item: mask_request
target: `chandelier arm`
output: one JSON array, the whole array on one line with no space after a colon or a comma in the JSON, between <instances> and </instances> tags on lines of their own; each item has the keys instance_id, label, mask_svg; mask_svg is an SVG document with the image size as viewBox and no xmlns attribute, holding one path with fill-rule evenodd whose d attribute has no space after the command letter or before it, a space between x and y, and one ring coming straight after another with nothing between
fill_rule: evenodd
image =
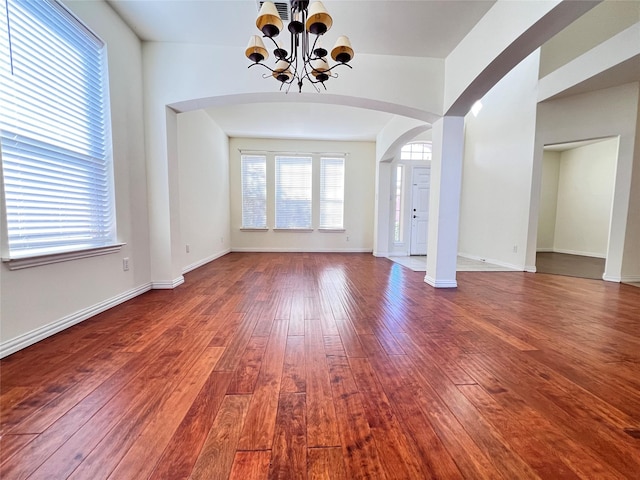
<instances>
[{"instance_id":1,"label":"chandelier arm","mask_svg":"<svg viewBox=\"0 0 640 480\"><path fill-rule=\"evenodd\" d=\"M285 60L289 63L291 64L296 56L296 45L297 41L296 36L297 35L292 32L290 32L290 51L288 56Z\"/></svg>"},{"instance_id":2,"label":"chandelier arm","mask_svg":"<svg viewBox=\"0 0 640 480\"><path fill-rule=\"evenodd\" d=\"M278 48L278 44L277 43L273 38L274 37L268 37L270 36L263 35L263 38L267 38L273 43L276 48Z\"/></svg>"},{"instance_id":3,"label":"chandelier arm","mask_svg":"<svg viewBox=\"0 0 640 480\"><path fill-rule=\"evenodd\" d=\"M311 61L321 59L322 57L315 55L316 45L320 37L319 35L316 35L312 46L311 50L307 52L308 54L308 60Z\"/></svg>"},{"instance_id":4,"label":"chandelier arm","mask_svg":"<svg viewBox=\"0 0 640 480\"><path fill-rule=\"evenodd\" d=\"M306 64L308 60L308 48L309 34L306 28L307 18L308 12L305 8L302 13L303 25L305 25L305 29L301 32L302 38L302 49L303 63Z\"/></svg>"},{"instance_id":5,"label":"chandelier arm","mask_svg":"<svg viewBox=\"0 0 640 480\"><path fill-rule=\"evenodd\" d=\"M305 67L304 73L299 82L300 90L301 92L302 85L302 81L305 80L312 84L316 90L317 93L320 93L320 89L314 84L322 83L326 91L326 85L325 87L324 82L317 80L313 80L311 76L311 73L306 70L306 68ZM304 66L306 67L307 65Z\"/></svg>"},{"instance_id":6,"label":"chandelier arm","mask_svg":"<svg viewBox=\"0 0 640 480\"><path fill-rule=\"evenodd\" d=\"M351 69L354 68L350 65L345 63L338 63L334 65L324 72L326 73L331 71L337 67L341 66L345 66Z\"/></svg>"},{"instance_id":7,"label":"chandelier arm","mask_svg":"<svg viewBox=\"0 0 640 480\"><path fill-rule=\"evenodd\" d=\"M275 72L275 70L265 64L256 62L249 65L247 68L250 68L254 66L259 65L269 70L273 73ZM269 74L267 77L263 77L266 78L268 78Z\"/></svg>"},{"instance_id":8,"label":"chandelier arm","mask_svg":"<svg viewBox=\"0 0 640 480\"><path fill-rule=\"evenodd\" d=\"M312 80L307 74L304 78L306 78L307 81L312 84L315 89L317 93L320 93L320 89L315 84L322 83L324 87L324 83L319 81ZM300 82L300 92L302 87L301 83L303 82ZM325 89L326 91L326 86Z\"/></svg>"},{"instance_id":9,"label":"chandelier arm","mask_svg":"<svg viewBox=\"0 0 640 480\"><path fill-rule=\"evenodd\" d=\"M248 68L250 68L256 65L259 65L267 69L273 73L277 72L276 71L267 65L266 65L262 63L253 63L248 66ZM279 89L282 89L282 84L292 84L296 77L296 75L292 75L290 80L283 82L281 82L281 88ZM269 74L263 74L262 76L264 80L273 76Z\"/></svg>"},{"instance_id":10,"label":"chandelier arm","mask_svg":"<svg viewBox=\"0 0 640 480\"><path fill-rule=\"evenodd\" d=\"M307 80L309 83L316 84L323 84L324 87L324 81L316 80L312 80L309 76L307 79ZM326 90L326 85L325 88Z\"/></svg>"}]
</instances>

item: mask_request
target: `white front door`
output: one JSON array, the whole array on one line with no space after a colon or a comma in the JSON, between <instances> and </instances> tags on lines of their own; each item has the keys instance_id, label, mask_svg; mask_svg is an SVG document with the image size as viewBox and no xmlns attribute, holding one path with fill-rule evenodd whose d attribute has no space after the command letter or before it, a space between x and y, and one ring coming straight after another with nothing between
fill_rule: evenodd
<instances>
[{"instance_id":1,"label":"white front door","mask_svg":"<svg viewBox=\"0 0 640 480\"><path fill-rule=\"evenodd\" d=\"M410 255L427 255L427 246L430 185L430 167L414 167L412 175L412 197L411 220L411 236Z\"/></svg>"}]
</instances>

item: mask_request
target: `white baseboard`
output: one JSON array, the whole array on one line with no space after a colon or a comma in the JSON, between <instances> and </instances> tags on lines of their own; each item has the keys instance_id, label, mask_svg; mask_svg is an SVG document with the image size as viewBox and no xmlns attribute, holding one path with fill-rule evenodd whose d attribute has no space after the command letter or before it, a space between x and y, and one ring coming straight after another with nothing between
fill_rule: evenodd
<instances>
[{"instance_id":1,"label":"white baseboard","mask_svg":"<svg viewBox=\"0 0 640 480\"><path fill-rule=\"evenodd\" d=\"M624 276L621 278L621 282L630 283L635 283L640 282L640 275L633 275L629 276Z\"/></svg>"},{"instance_id":2,"label":"white baseboard","mask_svg":"<svg viewBox=\"0 0 640 480\"><path fill-rule=\"evenodd\" d=\"M266 248L260 247L261 248L251 247L231 248L231 252L241 252L264 253L372 253L372 248L350 248L334 249L312 248L290 248L270 247Z\"/></svg>"},{"instance_id":3,"label":"white baseboard","mask_svg":"<svg viewBox=\"0 0 640 480\"><path fill-rule=\"evenodd\" d=\"M436 288L456 288L457 284L456 280L437 280L427 274L424 278L424 282Z\"/></svg>"},{"instance_id":4,"label":"white baseboard","mask_svg":"<svg viewBox=\"0 0 640 480\"><path fill-rule=\"evenodd\" d=\"M537 271L537 270L536 266L525 266L524 269L525 272L532 273L536 273Z\"/></svg>"},{"instance_id":5,"label":"white baseboard","mask_svg":"<svg viewBox=\"0 0 640 480\"><path fill-rule=\"evenodd\" d=\"M553 253L554 251L554 249L552 248L540 248L540 247L536 249L536 252L541 253Z\"/></svg>"},{"instance_id":6,"label":"white baseboard","mask_svg":"<svg viewBox=\"0 0 640 480\"><path fill-rule=\"evenodd\" d=\"M519 271L525 271L525 266L521 265L512 264L495 259L480 257L480 256L463 253L459 252L458 256L472 260L489 263L492 264L511 269Z\"/></svg>"},{"instance_id":7,"label":"white baseboard","mask_svg":"<svg viewBox=\"0 0 640 480\"><path fill-rule=\"evenodd\" d=\"M195 262L183 268L183 275L202 266L227 254L231 252L231 249L227 249L223 251L216 253L197 262Z\"/></svg>"},{"instance_id":8,"label":"white baseboard","mask_svg":"<svg viewBox=\"0 0 640 480\"><path fill-rule=\"evenodd\" d=\"M9 340L0 343L0 358L7 356L61 331L96 315L113 307L125 302L150 290L152 285L149 283L128 291L104 301L79 311L39 328Z\"/></svg>"},{"instance_id":9,"label":"white baseboard","mask_svg":"<svg viewBox=\"0 0 640 480\"><path fill-rule=\"evenodd\" d=\"M585 252L572 250L562 249L552 249L551 252L558 253L574 255L584 256L596 258L600 258L605 259L606 255L599 254L591 252Z\"/></svg>"},{"instance_id":10,"label":"white baseboard","mask_svg":"<svg viewBox=\"0 0 640 480\"><path fill-rule=\"evenodd\" d=\"M390 254L387 252L380 252L374 251L372 252L373 256L381 258L385 258L389 256Z\"/></svg>"},{"instance_id":11,"label":"white baseboard","mask_svg":"<svg viewBox=\"0 0 640 480\"><path fill-rule=\"evenodd\" d=\"M173 289L182 284L183 284L185 280L183 275L171 281L167 281L153 282L152 281L151 286L152 289Z\"/></svg>"},{"instance_id":12,"label":"white baseboard","mask_svg":"<svg viewBox=\"0 0 640 480\"><path fill-rule=\"evenodd\" d=\"M624 283L636 283L640 282L640 275L624 276L616 276L606 275L607 274L603 275L603 280L611 282Z\"/></svg>"}]
</instances>

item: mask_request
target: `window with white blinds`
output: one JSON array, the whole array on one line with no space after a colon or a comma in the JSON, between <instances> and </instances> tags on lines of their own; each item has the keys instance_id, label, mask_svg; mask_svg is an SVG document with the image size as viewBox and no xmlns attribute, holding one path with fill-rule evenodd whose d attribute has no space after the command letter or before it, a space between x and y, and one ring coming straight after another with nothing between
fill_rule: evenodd
<instances>
[{"instance_id":1,"label":"window with white blinds","mask_svg":"<svg viewBox=\"0 0 640 480\"><path fill-rule=\"evenodd\" d=\"M0 2L0 138L8 238L10 258L18 258L96 248L114 244L116 232L115 224L105 51L103 43L55 0L6 0Z\"/></svg>"},{"instance_id":2,"label":"window with white blinds","mask_svg":"<svg viewBox=\"0 0 640 480\"><path fill-rule=\"evenodd\" d=\"M242 155L241 160L242 204L242 228L253 228L262 229L267 228L267 191L266 168L266 157L263 155Z\"/></svg>"},{"instance_id":3,"label":"window with white blinds","mask_svg":"<svg viewBox=\"0 0 640 480\"><path fill-rule=\"evenodd\" d=\"M330 158L322 157L320 161L320 212L319 229L343 229L344 205L344 158Z\"/></svg>"},{"instance_id":4,"label":"window with white blinds","mask_svg":"<svg viewBox=\"0 0 640 480\"><path fill-rule=\"evenodd\" d=\"M312 158L300 156L275 156L275 229L312 229Z\"/></svg>"}]
</instances>

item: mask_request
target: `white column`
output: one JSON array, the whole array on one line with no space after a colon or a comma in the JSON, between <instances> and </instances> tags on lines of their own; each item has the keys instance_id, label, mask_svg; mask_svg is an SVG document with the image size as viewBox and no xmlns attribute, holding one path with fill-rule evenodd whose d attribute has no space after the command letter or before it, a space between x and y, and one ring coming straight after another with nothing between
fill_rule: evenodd
<instances>
[{"instance_id":1,"label":"white column","mask_svg":"<svg viewBox=\"0 0 640 480\"><path fill-rule=\"evenodd\" d=\"M149 123L147 131L149 142L147 146L147 179L149 214L151 278L152 289L172 289L185 281L180 268L180 236L177 143L177 122L176 113L168 107L162 106L156 109L155 116L148 115Z\"/></svg>"},{"instance_id":2,"label":"white column","mask_svg":"<svg viewBox=\"0 0 640 480\"><path fill-rule=\"evenodd\" d=\"M437 288L448 288L457 287L456 276L456 264L458 245L460 200L463 156L464 138L464 117L449 117L445 116L433 124L433 149L431 167L431 181L428 236L427 267L425 282Z\"/></svg>"}]
</instances>

